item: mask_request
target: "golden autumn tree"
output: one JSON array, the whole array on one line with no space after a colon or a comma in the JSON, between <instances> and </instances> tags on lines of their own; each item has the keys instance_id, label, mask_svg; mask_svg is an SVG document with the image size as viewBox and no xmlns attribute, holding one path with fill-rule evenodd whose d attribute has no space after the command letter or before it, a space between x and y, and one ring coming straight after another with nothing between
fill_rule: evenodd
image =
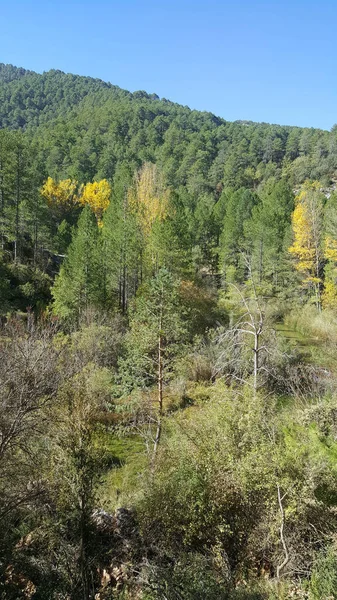
<instances>
[{"instance_id":1,"label":"golden autumn tree","mask_svg":"<svg viewBox=\"0 0 337 600\"><path fill-rule=\"evenodd\" d=\"M131 210L136 216L141 231L143 242L142 261L145 267L157 271L162 264L164 233L162 226L168 215L169 211L169 190L165 188L162 176L158 171L156 165L149 163L145 163L141 169L136 174L134 184L128 191L128 204Z\"/></svg>"},{"instance_id":2,"label":"golden autumn tree","mask_svg":"<svg viewBox=\"0 0 337 600\"><path fill-rule=\"evenodd\" d=\"M99 225L101 225L103 214L109 205L111 194L111 187L106 179L96 182L89 183L78 186L78 181L69 179L57 181L48 177L41 189L41 195L46 199L49 206L56 208L71 209L79 205L85 206L88 205L94 213L97 219Z\"/></svg>"},{"instance_id":3,"label":"golden autumn tree","mask_svg":"<svg viewBox=\"0 0 337 600\"><path fill-rule=\"evenodd\" d=\"M308 181L303 187L301 191L295 199L295 209L292 216L292 223L294 240L289 252L295 257L295 267L302 277L302 282L305 287L314 291L317 306L320 310L321 304L322 270L323 270L324 256L322 245L323 227L323 196L319 190L319 182L309 183Z\"/></svg>"},{"instance_id":4,"label":"golden autumn tree","mask_svg":"<svg viewBox=\"0 0 337 600\"><path fill-rule=\"evenodd\" d=\"M324 257L326 261L324 272L325 276L324 283L324 289L322 295L322 307L337 310L337 194L332 194L326 203L324 225Z\"/></svg>"},{"instance_id":5,"label":"golden autumn tree","mask_svg":"<svg viewBox=\"0 0 337 600\"><path fill-rule=\"evenodd\" d=\"M76 203L77 199L77 195L78 181L69 179L62 180L58 182L50 177L48 177L46 181L42 187L40 191L42 196L46 199L49 206L54 207L61 206L65 206L72 207Z\"/></svg>"},{"instance_id":6,"label":"golden autumn tree","mask_svg":"<svg viewBox=\"0 0 337 600\"><path fill-rule=\"evenodd\" d=\"M84 205L88 205L94 213L100 226L102 225L102 220L103 214L109 206L111 195L111 187L109 183L106 179L96 182L88 183L80 188L79 198L79 202Z\"/></svg>"},{"instance_id":7,"label":"golden autumn tree","mask_svg":"<svg viewBox=\"0 0 337 600\"><path fill-rule=\"evenodd\" d=\"M324 256L327 262L324 271L325 275L324 284L324 289L322 295L322 305L324 308L335 309L337 308L337 241L327 234L324 241Z\"/></svg>"},{"instance_id":8,"label":"golden autumn tree","mask_svg":"<svg viewBox=\"0 0 337 600\"><path fill-rule=\"evenodd\" d=\"M48 205L50 209L51 224L55 232L55 249L63 255L71 240L71 226L75 224L78 218L79 213L78 196L78 182L69 178L58 181L49 176L40 189L41 195Z\"/></svg>"}]
</instances>

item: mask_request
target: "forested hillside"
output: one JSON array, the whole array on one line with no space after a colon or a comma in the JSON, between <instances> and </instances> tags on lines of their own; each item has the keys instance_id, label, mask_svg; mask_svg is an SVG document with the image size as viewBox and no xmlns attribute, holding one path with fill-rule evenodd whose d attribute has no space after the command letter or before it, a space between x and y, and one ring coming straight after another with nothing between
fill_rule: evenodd
<instances>
[{"instance_id":1,"label":"forested hillside","mask_svg":"<svg viewBox=\"0 0 337 600\"><path fill-rule=\"evenodd\" d=\"M210 113L195 111L142 91L131 93L103 81L54 71L41 74L0 64L0 346L0 597L5 599L256 600L288 599L329 600L337 598L337 447L336 443L337 309L337 127L329 131L239 121L231 123Z\"/></svg>"}]
</instances>

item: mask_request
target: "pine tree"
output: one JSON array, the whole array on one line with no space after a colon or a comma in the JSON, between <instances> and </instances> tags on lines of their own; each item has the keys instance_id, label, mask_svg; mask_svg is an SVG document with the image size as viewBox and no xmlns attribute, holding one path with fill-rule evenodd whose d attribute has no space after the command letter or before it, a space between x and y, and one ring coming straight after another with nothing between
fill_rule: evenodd
<instances>
[{"instance_id":1,"label":"pine tree","mask_svg":"<svg viewBox=\"0 0 337 600\"><path fill-rule=\"evenodd\" d=\"M4 250L6 242L8 241L9 227L10 222L8 213L11 202L14 195L14 151L15 135L7 130L1 130L0 133L0 225L1 249Z\"/></svg>"},{"instance_id":2,"label":"pine tree","mask_svg":"<svg viewBox=\"0 0 337 600\"><path fill-rule=\"evenodd\" d=\"M122 165L117 171L114 180L111 201L103 216L102 239L103 249L102 253L106 282L106 295L108 303L114 305L117 301L120 309L125 312L129 302L136 292L142 278L141 265L141 255L142 243L141 234L136 216L130 207L128 190L131 183L131 177L130 170Z\"/></svg>"},{"instance_id":3,"label":"pine tree","mask_svg":"<svg viewBox=\"0 0 337 600\"><path fill-rule=\"evenodd\" d=\"M161 268L158 272L142 290L142 294L137 298L130 316L130 330L126 339L126 346L127 354L121 365L125 390L128 392L137 387L145 389L156 385L157 391L156 431L154 437L153 457L155 456L161 436L164 411L164 394L165 386L169 381L173 365L173 360L181 351L185 333L185 329L179 297L179 285L167 269Z\"/></svg>"},{"instance_id":4,"label":"pine tree","mask_svg":"<svg viewBox=\"0 0 337 600\"><path fill-rule=\"evenodd\" d=\"M225 204L225 213L223 229L220 242L221 269L226 277L228 276L230 271L234 271L236 279L240 281L244 279L246 270L245 264L243 264L241 255L242 251L246 249L246 242L244 228L244 223L251 218L252 210L258 200L257 196L249 190L243 188L235 192L230 190L223 193L226 197Z\"/></svg>"},{"instance_id":5,"label":"pine tree","mask_svg":"<svg viewBox=\"0 0 337 600\"><path fill-rule=\"evenodd\" d=\"M22 205L31 195L36 181L31 177L32 171L27 140L21 132L10 133L4 132L0 137L0 211L1 243L2 249L6 249L10 251L15 262L21 262L23 258L23 246L22 242L24 237L26 224L23 218L22 209Z\"/></svg>"},{"instance_id":6,"label":"pine tree","mask_svg":"<svg viewBox=\"0 0 337 600\"><path fill-rule=\"evenodd\" d=\"M270 179L260 194L260 202L252 208L252 218L245 223L244 227L250 253L253 273L257 275L256 279L260 283L264 282L272 285L274 291L278 291L284 287L286 277L285 254L285 242L291 228L291 217L294 207L294 198L291 190L287 183L282 181L276 183Z\"/></svg>"},{"instance_id":7,"label":"pine tree","mask_svg":"<svg viewBox=\"0 0 337 600\"><path fill-rule=\"evenodd\" d=\"M85 207L80 216L77 229L75 232L66 257L52 290L54 301L53 310L61 319L73 323L78 324L84 311L90 307L96 307L102 305L104 298L104 284L102 271L99 233L96 218L89 207Z\"/></svg>"}]
</instances>

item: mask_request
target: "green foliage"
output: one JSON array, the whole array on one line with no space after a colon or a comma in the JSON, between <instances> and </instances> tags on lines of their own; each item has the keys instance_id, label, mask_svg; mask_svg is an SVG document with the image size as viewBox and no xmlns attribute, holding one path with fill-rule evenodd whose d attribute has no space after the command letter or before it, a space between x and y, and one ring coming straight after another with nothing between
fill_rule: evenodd
<instances>
[{"instance_id":1,"label":"green foliage","mask_svg":"<svg viewBox=\"0 0 337 600\"><path fill-rule=\"evenodd\" d=\"M289 269L286 263L287 247L287 241L290 230L290 217L294 207L294 201L292 192L288 184L284 181L275 182L270 179L261 190L259 202L253 207L251 219L244 224L245 234L252 257L253 270L258 274L259 281L270 281L277 289L282 288L288 283L287 277Z\"/></svg>"},{"instance_id":2,"label":"green foliage","mask_svg":"<svg viewBox=\"0 0 337 600\"><path fill-rule=\"evenodd\" d=\"M254 205L257 203L258 197L247 189L239 189L241 190L224 192L226 194L225 207L224 227L221 239L221 255L224 266L223 270L225 275L229 268L235 268L236 272L236 279L240 281L244 279L246 268L242 258L242 253L245 249L244 223L250 219Z\"/></svg>"},{"instance_id":3,"label":"green foliage","mask_svg":"<svg viewBox=\"0 0 337 600\"><path fill-rule=\"evenodd\" d=\"M129 299L136 291L140 274L141 237L135 216L132 212L128 203L127 193L132 181L130 170L126 165L121 165L117 171L115 176L111 202L104 215L102 231L102 264L106 281L106 302L112 306L117 306L125 312Z\"/></svg>"},{"instance_id":4,"label":"green foliage","mask_svg":"<svg viewBox=\"0 0 337 600\"><path fill-rule=\"evenodd\" d=\"M229 123L209 113L197 112L141 91L132 94L98 80L51 71L42 75L0 64L0 310L2 319L0 378L0 595L6 598L139 598L177 600L260 600L333 598L337 587L335 546L337 489L336 358L337 241L335 178L337 166L336 127L330 132L247 122ZM40 189L64 183L72 198L84 188L97 214L75 202L48 203ZM323 312L318 312L308 300L303 268L323 299ZM260 378L253 394L248 386L254 371ZM104 179L104 212L96 193ZM318 211L303 215L304 200Z\"/></svg>"},{"instance_id":5,"label":"green foliage","mask_svg":"<svg viewBox=\"0 0 337 600\"><path fill-rule=\"evenodd\" d=\"M257 567L273 574L283 559L279 530L281 516L277 498L277 486L281 487L286 517L285 534L288 547L297 547L297 555L292 555L287 570L303 569L313 559L315 546L319 548L320 536L311 536L311 525L314 521L318 528L331 529L335 518L328 505L316 498L317 485L330 481L330 465L315 428L305 429L299 425L295 427L290 424L286 413L275 419L270 400L268 407L261 401L248 396L241 398L218 387L212 391L213 399L201 410L190 408L184 418L179 417L158 462L155 481L145 491L144 498L139 508L145 535L149 542L154 539L164 552L199 551L214 558L215 548L219 549L223 570L228 562L236 574L252 573ZM311 548L307 547L305 540L308 534L312 540Z\"/></svg>"},{"instance_id":6,"label":"green foliage","mask_svg":"<svg viewBox=\"0 0 337 600\"><path fill-rule=\"evenodd\" d=\"M96 220L89 207L85 207L80 216L77 229L74 233L73 239L52 291L54 302L54 311L61 319L70 323L78 324L84 311L91 307L100 305L104 299L104 285L102 281L101 258L99 252L99 233Z\"/></svg>"},{"instance_id":7,"label":"green foliage","mask_svg":"<svg viewBox=\"0 0 337 600\"><path fill-rule=\"evenodd\" d=\"M63 210L47 207L38 190L49 175L55 179L69 178L84 184L96 180L106 179L114 185L112 205L106 214L103 241L105 300L110 307L119 306L124 312L141 281L149 276L145 248L138 228L126 206L125 197L134 172L146 162L156 164L166 186L170 187L170 214L164 226L156 225L153 237L160 266L167 265L180 277L193 277L195 271L218 274L219 270L240 281L245 278L246 268L242 253L248 253L254 269L265 283L267 293L283 293L285 287L296 285L285 249L292 241L286 240L292 205L291 189L308 178L325 179L328 186L337 164L336 133L247 122L229 123L209 113L199 113L144 92L130 93L99 80L67 74L54 70L41 75L8 65L0 65L0 224L3 247L11 259L27 264L32 261L39 270L55 276L61 260L54 253L66 254L79 210Z\"/></svg>"},{"instance_id":8,"label":"green foliage","mask_svg":"<svg viewBox=\"0 0 337 600\"><path fill-rule=\"evenodd\" d=\"M329 548L326 554L319 557L315 563L310 581L309 596L310 600L322 600L335 598L335 596L337 589L337 562L336 553L333 548Z\"/></svg>"},{"instance_id":9,"label":"green foliage","mask_svg":"<svg viewBox=\"0 0 337 600\"><path fill-rule=\"evenodd\" d=\"M130 328L125 340L125 349L126 355L121 364L121 370L123 374L123 386L127 392L138 386L149 386L156 382L158 377L158 343L161 338L163 369L163 375L165 382L169 379L175 357L182 351L181 345L184 341L185 327L182 317L182 307L180 303L178 288L179 282L175 281L173 277L167 269L162 268L158 272L141 291L135 301L133 309L130 313Z\"/></svg>"},{"instance_id":10,"label":"green foliage","mask_svg":"<svg viewBox=\"0 0 337 600\"><path fill-rule=\"evenodd\" d=\"M208 558L201 554L190 554L180 555L179 559L172 568L162 569L155 570L150 580L150 587L156 591L145 595L145 598L149 600L159 600L164 597L170 600L176 600L176 598L183 600L228 600L228 587L225 579L220 574L216 572L216 567Z\"/></svg>"}]
</instances>

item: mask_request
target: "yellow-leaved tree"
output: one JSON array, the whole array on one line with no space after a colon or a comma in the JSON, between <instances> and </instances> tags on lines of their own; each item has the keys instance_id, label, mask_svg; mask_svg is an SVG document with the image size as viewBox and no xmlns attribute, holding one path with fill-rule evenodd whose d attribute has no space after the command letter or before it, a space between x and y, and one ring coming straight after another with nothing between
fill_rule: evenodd
<instances>
[{"instance_id":1,"label":"yellow-leaved tree","mask_svg":"<svg viewBox=\"0 0 337 600\"><path fill-rule=\"evenodd\" d=\"M303 186L301 191L295 199L295 209L292 216L292 224L294 240L292 246L288 249L295 259L295 268L302 276L302 284L309 290L313 291L318 310L321 308L321 298L322 276L324 261L324 255L322 242L323 230L323 207L324 197L320 190L320 186L319 182L306 182Z\"/></svg>"},{"instance_id":2,"label":"yellow-leaved tree","mask_svg":"<svg viewBox=\"0 0 337 600\"><path fill-rule=\"evenodd\" d=\"M79 205L88 205L94 213L97 219L99 225L101 225L103 214L109 205L111 196L111 187L106 179L96 182L89 183L78 186L77 180L66 179L58 181L48 177L41 189L41 193L51 207L64 209L68 210Z\"/></svg>"},{"instance_id":3,"label":"yellow-leaved tree","mask_svg":"<svg viewBox=\"0 0 337 600\"><path fill-rule=\"evenodd\" d=\"M58 182L50 177L49 176L41 189L41 195L46 199L50 207L65 206L72 207L77 201L77 192L78 184L76 180L67 179L59 181Z\"/></svg>"},{"instance_id":4,"label":"yellow-leaved tree","mask_svg":"<svg viewBox=\"0 0 337 600\"><path fill-rule=\"evenodd\" d=\"M142 167L136 174L134 184L128 191L128 204L131 210L136 216L142 235L142 262L144 267L156 272L162 266L164 251L165 232L163 228L163 224L167 217L169 212L169 191L164 185L163 179L156 166L151 163L145 163Z\"/></svg>"},{"instance_id":5,"label":"yellow-leaved tree","mask_svg":"<svg viewBox=\"0 0 337 600\"><path fill-rule=\"evenodd\" d=\"M102 225L102 220L103 214L109 206L111 195L111 187L109 183L106 179L97 182L95 181L91 183L90 182L85 185L81 186L79 196L79 202L84 205L88 205L94 213L100 226Z\"/></svg>"},{"instance_id":6,"label":"yellow-leaved tree","mask_svg":"<svg viewBox=\"0 0 337 600\"><path fill-rule=\"evenodd\" d=\"M337 194L332 194L327 201L325 208L324 228L325 232L324 237L324 255L326 262L324 272L325 276L324 285L324 289L322 295L322 307L337 310Z\"/></svg>"}]
</instances>

